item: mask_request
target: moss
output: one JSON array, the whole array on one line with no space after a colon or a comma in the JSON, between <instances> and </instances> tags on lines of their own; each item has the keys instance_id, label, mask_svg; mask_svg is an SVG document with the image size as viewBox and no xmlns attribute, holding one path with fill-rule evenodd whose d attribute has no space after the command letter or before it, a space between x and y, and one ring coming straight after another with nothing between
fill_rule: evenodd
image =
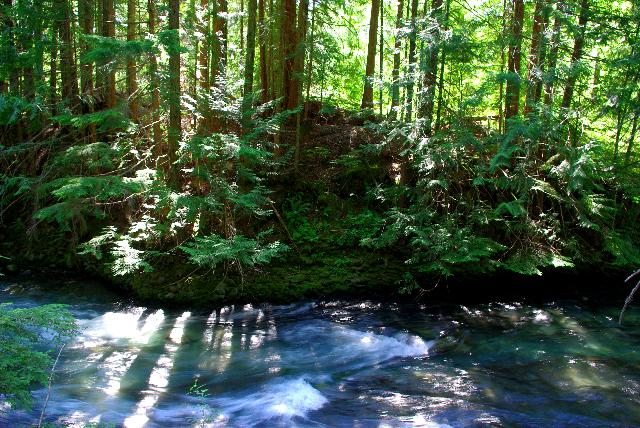
<instances>
[{"instance_id":1,"label":"moss","mask_svg":"<svg viewBox=\"0 0 640 428\"><path fill-rule=\"evenodd\" d=\"M164 305L182 305L209 306L240 302L256 302L285 303L298 300L331 296L352 296L369 297L373 294L393 294L396 279L402 276L404 266L399 262L385 264L381 255L366 253L355 253L348 258L346 266L343 252L324 252L313 257L300 258L292 254L286 259L262 269L243 273L232 270L223 270L203 272L186 263L177 263L175 259L167 258L158 263L159 268L154 271L129 277L126 281L133 295L142 300L158 302Z\"/></svg>"}]
</instances>

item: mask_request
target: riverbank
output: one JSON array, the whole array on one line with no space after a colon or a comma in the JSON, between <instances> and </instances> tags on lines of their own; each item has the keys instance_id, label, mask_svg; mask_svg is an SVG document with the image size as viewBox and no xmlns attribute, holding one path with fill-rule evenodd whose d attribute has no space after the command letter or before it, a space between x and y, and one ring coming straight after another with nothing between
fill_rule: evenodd
<instances>
[{"instance_id":1,"label":"riverbank","mask_svg":"<svg viewBox=\"0 0 640 428\"><path fill-rule=\"evenodd\" d=\"M336 266L337 255L305 261L296 266L290 260L258 270L245 272L244 277L235 273L214 272L193 274L192 266L165 263L166 269L123 278L115 278L103 270L74 268L52 265L38 268L32 264L5 265L1 267L7 280L32 281L68 278L75 282L97 283L104 284L120 298L158 307L189 308L208 308L234 304L288 304L311 299L369 299L377 301L392 301L422 303L469 303L508 300L541 300L589 298L623 302L631 287L623 282L629 272L619 269L598 270L558 269L548 271L539 276L518 275L512 272L501 272L480 277L457 277L423 283L419 289L401 292L399 285L407 268L400 261L380 258L363 253L361 258L354 257L350 266Z\"/></svg>"}]
</instances>

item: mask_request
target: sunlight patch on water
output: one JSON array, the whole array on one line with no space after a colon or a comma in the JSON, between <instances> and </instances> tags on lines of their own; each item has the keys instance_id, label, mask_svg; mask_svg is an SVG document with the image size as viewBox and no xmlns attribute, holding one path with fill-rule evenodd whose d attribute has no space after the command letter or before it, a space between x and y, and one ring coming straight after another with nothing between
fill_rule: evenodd
<instances>
[{"instance_id":1,"label":"sunlight patch on water","mask_svg":"<svg viewBox=\"0 0 640 428\"><path fill-rule=\"evenodd\" d=\"M206 328L203 334L203 342L206 344L210 344L213 339L213 334L215 326L218 320L216 311L213 311L209 316L206 322Z\"/></svg>"},{"instance_id":2,"label":"sunlight patch on water","mask_svg":"<svg viewBox=\"0 0 640 428\"><path fill-rule=\"evenodd\" d=\"M445 424L440 424L430 420L425 415L421 414L417 414L413 416L408 418L401 418L402 421L409 423L411 427L422 428L449 428L452 426Z\"/></svg>"},{"instance_id":3,"label":"sunlight patch on water","mask_svg":"<svg viewBox=\"0 0 640 428\"><path fill-rule=\"evenodd\" d=\"M144 426L149 420L149 413L157 403L161 395L165 390L169 383L169 377L174 364L175 356L181 342L187 320L191 317L191 312L184 312L181 316L177 318L169 336L170 340L166 343L164 354L157 360L156 364L151 373L148 384L149 388L142 399L136 406L134 413L125 419L123 426L126 428L139 428Z\"/></svg>"},{"instance_id":4,"label":"sunlight patch on water","mask_svg":"<svg viewBox=\"0 0 640 428\"><path fill-rule=\"evenodd\" d=\"M164 312L161 310L156 311L147 317L142 327L138 328L140 319L146 308L134 308L127 312L108 312L101 316L95 318L86 322L86 329L83 335L80 339L84 347L96 347L104 344L112 340L129 340L141 344L147 344L152 334L157 330L164 320Z\"/></svg>"},{"instance_id":5,"label":"sunlight patch on water","mask_svg":"<svg viewBox=\"0 0 640 428\"><path fill-rule=\"evenodd\" d=\"M130 350L121 352L119 351L112 354L104 361L105 371L105 376L107 380L107 386L101 389L108 395L116 395L120 389L121 380L124 375L129 369L137 357L138 355L138 350Z\"/></svg>"}]
</instances>

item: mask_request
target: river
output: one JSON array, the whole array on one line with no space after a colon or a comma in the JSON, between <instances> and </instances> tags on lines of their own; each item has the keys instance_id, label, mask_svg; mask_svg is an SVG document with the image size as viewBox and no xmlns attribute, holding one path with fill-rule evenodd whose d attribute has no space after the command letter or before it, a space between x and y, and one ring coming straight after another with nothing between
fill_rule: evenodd
<instances>
[{"instance_id":1,"label":"river","mask_svg":"<svg viewBox=\"0 0 640 428\"><path fill-rule=\"evenodd\" d=\"M529 302L525 300L466 304L386 304L369 301L315 301L282 306L235 305L201 312L138 306L97 285L80 281L59 282L54 286L37 281L0 282L0 301L23 307L52 303L66 303L78 321L82 333L66 347L56 371L45 420L62 426L171 427L204 426L256 427L293 426L306 427L581 426L640 426L640 311L633 307L627 312L624 328L617 325L619 303L593 299ZM26 426L36 421L46 390L34 391L36 402L33 411L13 411L5 405L0 408L0 427Z\"/></svg>"}]
</instances>

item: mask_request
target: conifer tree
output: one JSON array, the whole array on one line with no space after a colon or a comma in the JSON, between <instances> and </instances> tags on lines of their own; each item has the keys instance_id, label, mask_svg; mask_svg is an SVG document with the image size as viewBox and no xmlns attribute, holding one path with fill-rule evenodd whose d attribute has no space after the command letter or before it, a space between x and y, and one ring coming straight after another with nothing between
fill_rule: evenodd
<instances>
[{"instance_id":1,"label":"conifer tree","mask_svg":"<svg viewBox=\"0 0 640 428\"><path fill-rule=\"evenodd\" d=\"M371 0L371 7L369 27L369 37L368 41L364 88L361 106L362 109L373 108L373 82L375 67L376 48L377 40L377 33L378 19L380 11L380 0Z\"/></svg>"}]
</instances>

